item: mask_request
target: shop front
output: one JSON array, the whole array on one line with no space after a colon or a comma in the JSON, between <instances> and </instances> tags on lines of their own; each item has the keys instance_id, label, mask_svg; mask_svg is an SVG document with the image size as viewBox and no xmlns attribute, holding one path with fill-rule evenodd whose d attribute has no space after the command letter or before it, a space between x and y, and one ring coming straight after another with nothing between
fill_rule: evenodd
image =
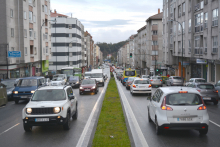
<instances>
[{"instance_id":1,"label":"shop front","mask_svg":"<svg viewBox=\"0 0 220 147\"><path fill-rule=\"evenodd\" d=\"M20 69L18 68L19 69L14 69L10 70L10 77L8 78L20 78Z\"/></svg>"}]
</instances>

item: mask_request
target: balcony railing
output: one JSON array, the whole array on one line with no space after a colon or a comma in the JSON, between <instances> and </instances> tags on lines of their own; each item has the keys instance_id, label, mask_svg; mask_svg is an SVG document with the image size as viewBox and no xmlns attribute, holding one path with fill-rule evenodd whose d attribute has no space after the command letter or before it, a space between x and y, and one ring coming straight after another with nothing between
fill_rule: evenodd
<instances>
[{"instance_id":1,"label":"balcony railing","mask_svg":"<svg viewBox=\"0 0 220 147\"><path fill-rule=\"evenodd\" d=\"M195 11L198 11L204 8L204 1L200 1L202 2L196 4L195 7Z\"/></svg>"},{"instance_id":2,"label":"balcony railing","mask_svg":"<svg viewBox=\"0 0 220 147\"><path fill-rule=\"evenodd\" d=\"M198 32L200 32L201 28L200 26L195 26L195 30L196 34Z\"/></svg>"},{"instance_id":3,"label":"balcony railing","mask_svg":"<svg viewBox=\"0 0 220 147\"><path fill-rule=\"evenodd\" d=\"M194 52L196 55L203 54L203 48L199 47L195 47Z\"/></svg>"}]
</instances>

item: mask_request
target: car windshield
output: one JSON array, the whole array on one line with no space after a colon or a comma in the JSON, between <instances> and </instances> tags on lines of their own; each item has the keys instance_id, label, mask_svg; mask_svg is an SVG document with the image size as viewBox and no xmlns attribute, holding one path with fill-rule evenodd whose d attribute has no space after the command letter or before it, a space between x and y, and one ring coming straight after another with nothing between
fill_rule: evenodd
<instances>
[{"instance_id":1,"label":"car windshield","mask_svg":"<svg viewBox=\"0 0 220 147\"><path fill-rule=\"evenodd\" d=\"M134 84L149 84L149 81L147 80L136 80L135 79Z\"/></svg>"},{"instance_id":2,"label":"car windshield","mask_svg":"<svg viewBox=\"0 0 220 147\"><path fill-rule=\"evenodd\" d=\"M47 90L38 90L33 94L32 101L56 101L65 100L66 98L66 97L65 93L63 89L51 89Z\"/></svg>"},{"instance_id":3,"label":"car windshield","mask_svg":"<svg viewBox=\"0 0 220 147\"><path fill-rule=\"evenodd\" d=\"M135 79L133 78L128 78L128 81L133 81Z\"/></svg>"},{"instance_id":4,"label":"car windshield","mask_svg":"<svg viewBox=\"0 0 220 147\"><path fill-rule=\"evenodd\" d=\"M61 72L62 74L66 74L67 76L71 76L72 75L73 77L73 71L74 73L73 69L62 69Z\"/></svg>"},{"instance_id":5,"label":"car windshield","mask_svg":"<svg viewBox=\"0 0 220 147\"><path fill-rule=\"evenodd\" d=\"M77 76L71 76L73 77L69 77L69 81L75 81L79 80L79 77Z\"/></svg>"},{"instance_id":6,"label":"car windshield","mask_svg":"<svg viewBox=\"0 0 220 147\"><path fill-rule=\"evenodd\" d=\"M179 77L173 77L173 79L176 79L181 80L183 78Z\"/></svg>"},{"instance_id":7,"label":"car windshield","mask_svg":"<svg viewBox=\"0 0 220 147\"><path fill-rule=\"evenodd\" d=\"M18 83L18 86L37 86L37 79L20 79Z\"/></svg>"},{"instance_id":8,"label":"car windshield","mask_svg":"<svg viewBox=\"0 0 220 147\"><path fill-rule=\"evenodd\" d=\"M207 82L203 79L196 79L195 82L202 82L200 83L204 82L202 83Z\"/></svg>"},{"instance_id":9,"label":"car windshield","mask_svg":"<svg viewBox=\"0 0 220 147\"><path fill-rule=\"evenodd\" d=\"M83 80L81 85L96 84L95 81L96 80Z\"/></svg>"},{"instance_id":10,"label":"car windshield","mask_svg":"<svg viewBox=\"0 0 220 147\"><path fill-rule=\"evenodd\" d=\"M125 76L135 76L135 71L125 71Z\"/></svg>"},{"instance_id":11,"label":"car windshield","mask_svg":"<svg viewBox=\"0 0 220 147\"><path fill-rule=\"evenodd\" d=\"M205 85L201 84L201 85L196 86L201 89L214 89L214 86L213 85L203 84Z\"/></svg>"},{"instance_id":12,"label":"car windshield","mask_svg":"<svg viewBox=\"0 0 220 147\"><path fill-rule=\"evenodd\" d=\"M15 83L15 81L11 81L13 80L9 81L1 81L2 84L6 85L6 88L13 88Z\"/></svg>"},{"instance_id":13,"label":"car windshield","mask_svg":"<svg viewBox=\"0 0 220 147\"><path fill-rule=\"evenodd\" d=\"M103 74L101 73L92 73L91 76L91 78L103 78Z\"/></svg>"},{"instance_id":14,"label":"car windshield","mask_svg":"<svg viewBox=\"0 0 220 147\"><path fill-rule=\"evenodd\" d=\"M202 104L202 102L201 98L198 94L188 93L177 93L175 94L171 94L167 96L166 97L166 104L169 105L181 105L179 106L183 105L181 106L188 105L198 105Z\"/></svg>"}]
</instances>

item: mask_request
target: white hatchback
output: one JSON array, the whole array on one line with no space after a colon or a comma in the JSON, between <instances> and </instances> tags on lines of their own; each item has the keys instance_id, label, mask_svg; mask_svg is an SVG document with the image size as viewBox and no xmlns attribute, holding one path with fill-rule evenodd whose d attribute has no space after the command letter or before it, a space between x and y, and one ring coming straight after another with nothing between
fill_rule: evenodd
<instances>
[{"instance_id":1,"label":"white hatchback","mask_svg":"<svg viewBox=\"0 0 220 147\"><path fill-rule=\"evenodd\" d=\"M147 79L135 78L131 85L130 86L130 92L132 95L136 93L139 94L147 94L151 95L152 89L151 85L149 81L149 79Z\"/></svg>"},{"instance_id":2,"label":"white hatchback","mask_svg":"<svg viewBox=\"0 0 220 147\"><path fill-rule=\"evenodd\" d=\"M194 129L199 131L201 135L203 135L207 134L208 130L209 122L209 116L207 112L207 109L201 96L199 92L196 90L192 88L186 87L166 87L162 88L158 88L154 94L151 98L147 98L150 100L148 107L148 116L149 122L153 121L156 125L156 133L159 134L164 130L190 130Z\"/></svg>"}]
</instances>

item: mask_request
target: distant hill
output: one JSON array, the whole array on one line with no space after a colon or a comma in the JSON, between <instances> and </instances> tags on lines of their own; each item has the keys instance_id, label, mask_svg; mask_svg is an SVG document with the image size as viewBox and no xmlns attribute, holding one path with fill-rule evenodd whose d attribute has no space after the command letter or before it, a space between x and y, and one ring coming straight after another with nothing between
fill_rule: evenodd
<instances>
[{"instance_id":1,"label":"distant hill","mask_svg":"<svg viewBox=\"0 0 220 147\"><path fill-rule=\"evenodd\" d=\"M123 42L113 43L115 44L109 43L102 42L104 43L99 42L95 43L100 47L101 52L102 50L103 56L105 59L107 55L108 54L112 54L112 55L115 59L117 55L117 53L120 48L121 47L127 43L127 41L121 41Z\"/></svg>"}]
</instances>

